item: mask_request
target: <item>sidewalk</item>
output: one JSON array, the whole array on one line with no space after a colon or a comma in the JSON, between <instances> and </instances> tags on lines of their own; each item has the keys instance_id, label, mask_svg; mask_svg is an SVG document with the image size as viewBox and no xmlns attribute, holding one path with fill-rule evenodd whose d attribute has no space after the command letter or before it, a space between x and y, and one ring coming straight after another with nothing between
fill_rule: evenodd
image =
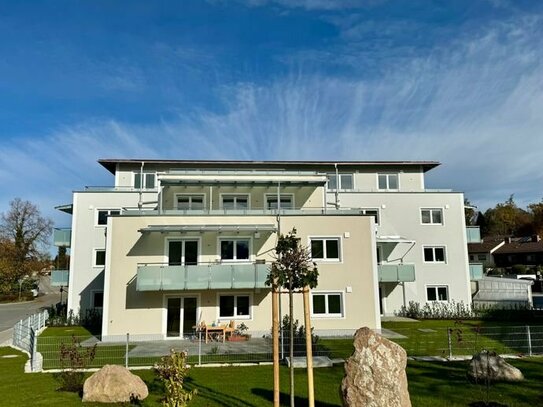
<instances>
[{"instance_id":1,"label":"sidewalk","mask_svg":"<svg viewBox=\"0 0 543 407\"><path fill-rule=\"evenodd\" d=\"M0 346L10 346L12 343L13 332L13 328L11 328L0 332Z\"/></svg>"}]
</instances>

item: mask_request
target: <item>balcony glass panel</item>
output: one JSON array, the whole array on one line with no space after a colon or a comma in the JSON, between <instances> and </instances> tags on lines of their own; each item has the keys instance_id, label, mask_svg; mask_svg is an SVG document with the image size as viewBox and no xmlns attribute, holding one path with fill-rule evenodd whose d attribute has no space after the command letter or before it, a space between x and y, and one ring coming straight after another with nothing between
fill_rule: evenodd
<instances>
[{"instance_id":1,"label":"balcony glass panel","mask_svg":"<svg viewBox=\"0 0 543 407\"><path fill-rule=\"evenodd\" d=\"M51 285L54 286L67 286L69 281L69 271L67 270L53 270L51 273Z\"/></svg>"},{"instance_id":2,"label":"balcony glass panel","mask_svg":"<svg viewBox=\"0 0 543 407\"><path fill-rule=\"evenodd\" d=\"M380 282L410 282L415 281L415 266L412 264L383 264L378 266L378 273Z\"/></svg>"},{"instance_id":3,"label":"balcony glass panel","mask_svg":"<svg viewBox=\"0 0 543 407\"><path fill-rule=\"evenodd\" d=\"M60 247L70 247L71 243L71 229L55 229L57 228L53 229L53 241L55 246Z\"/></svg>"},{"instance_id":4,"label":"balcony glass panel","mask_svg":"<svg viewBox=\"0 0 543 407\"><path fill-rule=\"evenodd\" d=\"M480 280L483 278L484 274L483 269L483 265L479 263L471 263L473 264L469 264L470 275L470 279L473 280Z\"/></svg>"},{"instance_id":5,"label":"balcony glass panel","mask_svg":"<svg viewBox=\"0 0 543 407\"><path fill-rule=\"evenodd\" d=\"M189 290L194 289L209 289L209 266L205 265L192 265L190 266L185 266L187 276L185 289ZM168 288L164 287L164 289L170 289L168 286Z\"/></svg>"}]
</instances>

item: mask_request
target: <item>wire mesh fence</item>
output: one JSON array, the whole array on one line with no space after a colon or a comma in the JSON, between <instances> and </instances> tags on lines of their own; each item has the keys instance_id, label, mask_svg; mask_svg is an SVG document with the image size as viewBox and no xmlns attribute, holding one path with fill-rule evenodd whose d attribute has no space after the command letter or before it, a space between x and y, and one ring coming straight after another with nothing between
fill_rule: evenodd
<instances>
[{"instance_id":1,"label":"wire mesh fence","mask_svg":"<svg viewBox=\"0 0 543 407\"><path fill-rule=\"evenodd\" d=\"M128 335L113 340L102 341L100 336L66 336L60 337L42 336L37 339L37 349L43 359L43 370L62 369L61 356L61 349L75 341L82 350L96 346L95 358L87 364L87 368L98 368L108 364L117 364L129 367L149 367L157 363L173 349L187 352L189 365L220 364L271 363L273 358L271 336L231 339L219 337L206 340L202 333L196 332L185 339L165 339L161 336L146 336L144 340L133 338ZM543 326L493 326L485 327L469 326L453 327L447 328L404 328L382 331L384 335L404 348L409 356L415 357L432 356L448 358L472 355L484 349L494 351L500 354L530 355L543 354ZM353 336L338 336L326 335L312 337L312 356L323 356L333 359L346 359L353 353ZM294 340L293 351L294 357L305 357L307 352L305 337L297 336ZM280 339L280 359L288 358L290 351L290 340L285 334Z\"/></svg>"}]
</instances>

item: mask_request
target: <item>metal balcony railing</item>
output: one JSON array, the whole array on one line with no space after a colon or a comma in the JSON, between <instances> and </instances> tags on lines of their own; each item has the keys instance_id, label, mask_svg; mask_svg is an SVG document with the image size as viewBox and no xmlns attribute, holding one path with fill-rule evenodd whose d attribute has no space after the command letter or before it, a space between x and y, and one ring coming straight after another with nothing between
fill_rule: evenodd
<instances>
[{"instance_id":1,"label":"metal balcony railing","mask_svg":"<svg viewBox=\"0 0 543 407\"><path fill-rule=\"evenodd\" d=\"M378 276L380 282L411 282L415 281L415 264L379 264L378 267Z\"/></svg>"},{"instance_id":2,"label":"metal balcony railing","mask_svg":"<svg viewBox=\"0 0 543 407\"><path fill-rule=\"evenodd\" d=\"M138 264L136 287L138 291L186 290L234 289L245 289L264 288L270 265L261 263L210 263L194 265L181 265L151 264Z\"/></svg>"}]
</instances>

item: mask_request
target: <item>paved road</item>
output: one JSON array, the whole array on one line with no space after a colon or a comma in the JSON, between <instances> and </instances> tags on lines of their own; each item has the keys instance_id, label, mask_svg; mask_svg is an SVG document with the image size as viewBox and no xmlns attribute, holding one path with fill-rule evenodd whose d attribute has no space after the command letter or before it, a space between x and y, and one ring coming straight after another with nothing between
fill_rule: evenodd
<instances>
[{"instance_id":1,"label":"paved road","mask_svg":"<svg viewBox=\"0 0 543 407\"><path fill-rule=\"evenodd\" d=\"M0 344L2 344L11 338L13 325L20 320L25 318L28 316L59 302L60 298L59 288L55 287L51 287L49 283L49 276L42 278L40 282L40 295L33 301L17 303L0 304ZM67 294L64 294L64 301Z\"/></svg>"}]
</instances>

